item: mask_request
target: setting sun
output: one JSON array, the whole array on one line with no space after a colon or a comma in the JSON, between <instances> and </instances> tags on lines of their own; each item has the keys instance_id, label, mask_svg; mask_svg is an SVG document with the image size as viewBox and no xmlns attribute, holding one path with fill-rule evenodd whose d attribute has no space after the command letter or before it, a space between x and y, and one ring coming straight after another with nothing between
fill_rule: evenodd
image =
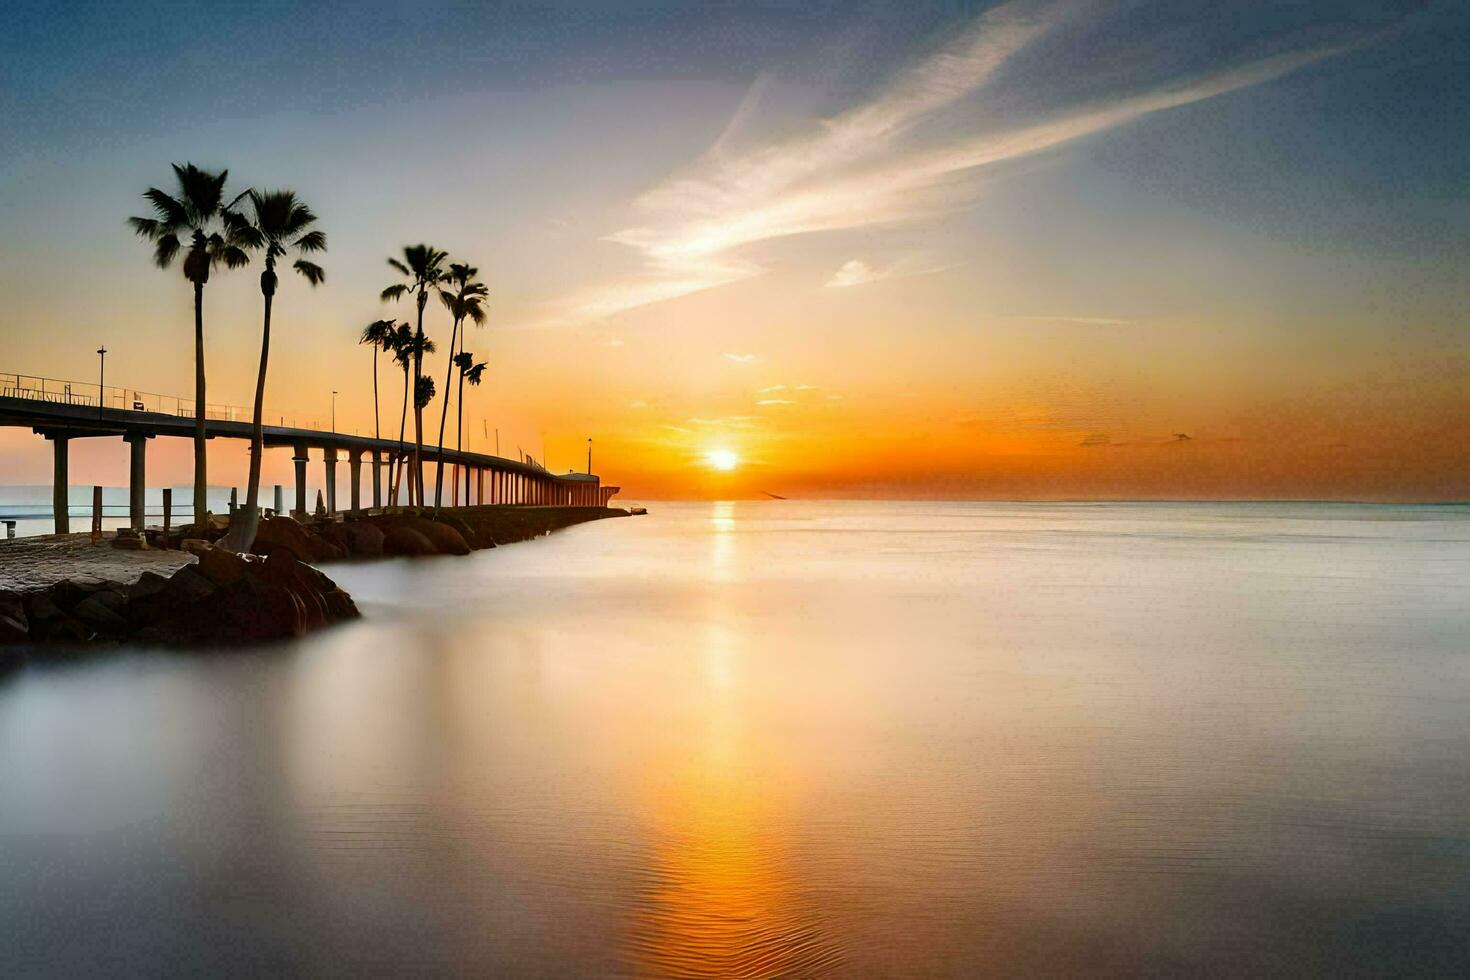
<instances>
[{"instance_id":1,"label":"setting sun","mask_svg":"<svg viewBox=\"0 0 1470 980\"><path fill-rule=\"evenodd\" d=\"M723 472L730 472L737 468L740 460L738 455L733 450L710 450L705 457L707 465L713 469Z\"/></svg>"}]
</instances>

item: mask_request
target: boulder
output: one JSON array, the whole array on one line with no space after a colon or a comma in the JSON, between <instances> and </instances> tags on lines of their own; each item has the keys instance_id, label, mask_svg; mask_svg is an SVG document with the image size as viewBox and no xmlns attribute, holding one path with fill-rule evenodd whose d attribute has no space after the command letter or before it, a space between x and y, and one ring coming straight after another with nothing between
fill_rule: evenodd
<instances>
[{"instance_id":1,"label":"boulder","mask_svg":"<svg viewBox=\"0 0 1470 980\"><path fill-rule=\"evenodd\" d=\"M186 565L178 570L169 578L167 587L157 598L173 603L188 603L207 596L215 590L215 585L199 571L195 565Z\"/></svg>"},{"instance_id":2,"label":"boulder","mask_svg":"<svg viewBox=\"0 0 1470 980\"><path fill-rule=\"evenodd\" d=\"M100 592L82 599L72 610L72 617L95 632L116 636L125 635L129 630L129 622L115 609L110 607L103 599L103 595L114 595L109 592Z\"/></svg>"},{"instance_id":3,"label":"boulder","mask_svg":"<svg viewBox=\"0 0 1470 980\"><path fill-rule=\"evenodd\" d=\"M468 555L471 549L466 541L454 528L438 521L411 517L404 520L406 526L422 535L434 546L436 553L447 555Z\"/></svg>"},{"instance_id":4,"label":"boulder","mask_svg":"<svg viewBox=\"0 0 1470 980\"><path fill-rule=\"evenodd\" d=\"M143 572L139 578L129 589L129 598L133 600L143 598L160 593L167 587L170 578L150 570Z\"/></svg>"},{"instance_id":5,"label":"boulder","mask_svg":"<svg viewBox=\"0 0 1470 980\"><path fill-rule=\"evenodd\" d=\"M24 601L16 594L0 594L0 643L8 643L23 642L30 638L30 627Z\"/></svg>"},{"instance_id":6,"label":"boulder","mask_svg":"<svg viewBox=\"0 0 1470 980\"><path fill-rule=\"evenodd\" d=\"M390 556L428 556L438 554L437 549L425 536L407 525L399 523L390 525L384 529L384 554Z\"/></svg>"},{"instance_id":7,"label":"boulder","mask_svg":"<svg viewBox=\"0 0 1470 980\"><path fill-rule=\"evenodd\" d=\"M487 547L494 547L494 541L486 543L481 541L480 535L456 515L449 513L443 513L436 520L441 524L451 528L458 533L471 550L476 550Z\"/></svg>"},{"instance_id":8,"label":"boulder","mask_svg":"<svg viewBox=\"0 0 1470 980\"><path fill-rule=\"evenodd\" d=\"M310 561L315 557L315 540L298 521L286 516L279 516L260 521L251 551L258 555L268 555L277 550L283 549L289 552L299 561Z\"/></svg>"},{"instance_id":9,"label":"boulder","mask_svg":"<svg viewBox=\"0 0 1470 980\"><path fill-rule=\"evenodd\" d=\"M384 534L382 530L369 521L353 521L339 525L347 539L350 554L354 557L378 557L383 554L384 542Z\"/></svg>"},{"instance_id":10,"label":"boulder","mask_svg":"<svg viewBox=\"0 0 1470 980\"><path fill-rule=\"evenodd\" d=\"M203 576L216 586L230 585L246 576L250 565L245 558L224 549L211 547L199 553L199 561L195 566Z\"/></svg>"},{"instance_id":11,"label":"boulder","mask_svg":"<svg viewBox=\"0 0 1470 980\"><path fill-rule=\"evenodd\" d=\"M207 539L196 537L186 537L179 543L179 549L197 555L213 547Z\"/></svg>"}]
</instances>

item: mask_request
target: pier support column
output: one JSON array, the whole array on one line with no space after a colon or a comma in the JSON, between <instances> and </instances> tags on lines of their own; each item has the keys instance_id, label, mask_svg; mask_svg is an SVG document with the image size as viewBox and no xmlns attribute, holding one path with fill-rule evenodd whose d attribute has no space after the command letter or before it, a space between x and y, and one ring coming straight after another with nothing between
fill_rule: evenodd
<instances>
[{"instance_id":1,"label":"pier support column","mask_svg":"<svg viewBox=\"0 0 1470 980\"><path fill-rule=\"evenodd\" d=\"M324 461L324 493L327 513L332 516L337 512L336 503L336 465L338 461L337 449L333 447L327 447L323 449Z\"/></svg>"},{"instance_id":2,"label":"pier support column","mask_svg":"<svg viewBox=\"0 0 1470 980\"><path fill-rule=\"evenodd\" d=\"M130 448L129 513L131 528L139 531L143 529L145 521L146 461L146 446L149 437L135 433L130 433L124 437Z\"/></svg>"},{"instance_id":3,"label":"pier support column","mask_svg":"<svg viewBox=\"0 0 1470 980\"><path fill-rule=\"evenodd\" d=\"M361 509L360 491L362 455L364 451L357 449L352 449L348 453L350 482L350 509L355 512Z\"/></svg>"},{"instance_id":4,"label":"pier support column","mask_svg":"<svg viewBox=\"0 0 1470 980\"><path fill-rule=\"evenodd\" d=\"M292 516L300 517L305 515L307 507L306 497L307 493L307 466L308 460L307 447L303 445L297 445L294 450L293 461L295 469L295 505Z\"/></svg>"},{"instance_id":5,"label":"pier support column","mask_svg":"<svg viewBox=\"0 0 1470 980\"><path fill-rule=\"evenodd\" d=\"M69 438L64 435L49 436L53 440L54 462L53 487L53 506L55 533L60 534L69 533L69 498L68 491L69 469Z\"/></svg>"},{"instance_id":6,"label":"pier support column","mask_svg":"<svg viewBox=\"0 0 1470 980\"><path fill-rule=\"evenodd\" d=\"M279 484L273 485L273 505L276 515L280 515L284 514L284 498L283 487Z\"/></svg>"},{"instance_id":7,"label":"pier support column","mask_svg":"<svg viewBox=\"0 0 1470 980\"><path fill-rule=\"evenodd\" d=\"M376 450L372 451L372 505L375 510L382 507L382 501L381 471L382 467L381 451Z\"/></svg>"}]
</instances>

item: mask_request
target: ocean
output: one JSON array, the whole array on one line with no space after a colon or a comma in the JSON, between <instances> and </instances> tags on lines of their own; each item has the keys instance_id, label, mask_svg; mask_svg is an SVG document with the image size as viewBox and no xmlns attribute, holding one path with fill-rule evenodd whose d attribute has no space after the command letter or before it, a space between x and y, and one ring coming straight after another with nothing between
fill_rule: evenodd
<instances>
[{"instance_id":1,"label":"ocean","mask_svg":"<svg viewBox=\"0 0 1470 980\"><path fill-rule=\"evenodd\" d=\"M127 649L0 674L0 943L8 976L466 973L503 976L971 976L1084 974L1461 975L1470 969L1470 506L1209 503L1067 504L771 501L649 504L649 516L598 522L468 557L331 566L326 570L358 600L364 620L290 645L216 655Z\"/></svg>"}]
</instances>

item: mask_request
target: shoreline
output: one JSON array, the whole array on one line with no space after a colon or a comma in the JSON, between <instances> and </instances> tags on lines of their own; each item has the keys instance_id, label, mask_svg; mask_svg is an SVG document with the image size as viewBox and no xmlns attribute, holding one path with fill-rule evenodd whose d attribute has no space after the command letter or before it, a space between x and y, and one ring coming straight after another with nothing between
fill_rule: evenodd
<instances>
[{"instance_id":1,"label":"shoreline","mask_svg":"<svg viewBox=\"0 0 1470 980\"><path fill-rule=\"evenodd\" d=\"M207 531L211 540L170 535L167 549L162 547L162 528L105 533L95 546L87 532L0 540L0 664L33 656L55 656L70 650L137 642L184 648L224 647L292 638L360 615L352 601L319 567L338 562L464 554L536 538L579 523L633 514L620 508L505 505L442 509L436 518L428 508L356 512L301 521L286 517L263 518L251 555L237 555L213 545L227 524L215 521Z\"/></svg>"}]
</instances>

